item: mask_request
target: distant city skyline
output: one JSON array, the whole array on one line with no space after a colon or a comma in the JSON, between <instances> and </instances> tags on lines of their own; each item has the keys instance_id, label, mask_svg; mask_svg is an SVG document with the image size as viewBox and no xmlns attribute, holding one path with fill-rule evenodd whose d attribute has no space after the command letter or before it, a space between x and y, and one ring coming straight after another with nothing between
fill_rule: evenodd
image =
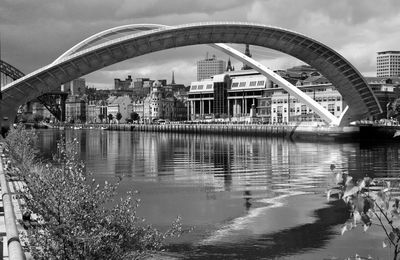
<instances>
[{"instance_id":1,"label":"distant city skyline","mask_svg":"<svg viewBox=\"0 0 400 260\"><path fill-rule=\"evenodd\" d=\"M376 76L376 52L390 50L399 50L397 29L400 24L400 15L397 11L400 6L400 2L393 0L379 1L379 9L375 0L347 0L329 1L311 0L297 1L293 0L241 1L236 0L228 1L185 1L171 0L167 2L158 0L146 1L119 0L110 2L89 0L84 2L75 0L63 1L40 0L36 1L23 0L17 1L5 0L0 7L1 58L25 73L29 73L50 63L65 51L83 39L103 30L124 24L147 23L173 25L209 21L236 21L260 23L290 29L320 41L337 51L353 64L363 75ZM146 77L171 80L171 73L175 70L175 82L187 85L196 78L196 61L204 58L207 52L211 55L215 54L219 59L227 61L229 57L206 45L177 48L150 54L116 64L85 76L89 87L105 88L113 86L113 78L124 78L131 74L133 78ZM278 52L250 45L253 58L273 69L285 69L302 63L294 58ZM241 63L231 58L232 64L237 69L241 68ZM233 46L243 52L245 44Z\"/></svg>"}]
</instances>

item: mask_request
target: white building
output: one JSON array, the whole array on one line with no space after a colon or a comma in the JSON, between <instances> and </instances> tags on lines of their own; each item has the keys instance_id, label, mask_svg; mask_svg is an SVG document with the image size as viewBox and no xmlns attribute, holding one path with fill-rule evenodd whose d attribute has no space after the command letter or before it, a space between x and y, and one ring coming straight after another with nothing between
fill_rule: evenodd
<instances>
[{"instance_id":1,"label":"white building","mask_svg":"<svg viewBox=\"0 0 400 260\"><path fill-rule=\"evenodd\" d=\"M377 53L377 77L396 77L400 76L400 51L383 51Z\"/></svg>"},{"instance_id":2,"label":"white building","mask_svg":"<svg viewBox=\"0 0 400 260\"><path fill-rule=\"evenodd\" d=\"M198 61L197 64L197 80L200 80L209 78L214 75L220 74L224 72L226 64L226 62L222 60L218 60L214 54L211 58L206 57L206 59Z\"/></svg>"},{"instance_id":3,"label":"white building","mask_svg":"<svg viewBox=\"0 0 400 260\"><path fill-rule=\"evenodd\" d=\"M272 91L270 96L271 100L271 123L286 123L296 121L320 121L319 116L315 113L306 105L302 103L297 99L281 88L277 88ZM339 118L345 106L345 105L340 94L332 84L328 83L321 84L317 83L304 86L298 86L302 91L312 98L335 116Z\"/></svg>"}]
</instances>

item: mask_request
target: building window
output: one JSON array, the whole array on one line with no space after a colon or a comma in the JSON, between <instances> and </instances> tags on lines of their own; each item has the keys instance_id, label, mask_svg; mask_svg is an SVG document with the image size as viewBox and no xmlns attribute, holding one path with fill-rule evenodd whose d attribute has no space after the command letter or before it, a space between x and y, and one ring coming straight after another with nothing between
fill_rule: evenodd
<instances>
[{"instance_id":1,"label":"building window","mask_svg":"<svg viewBox=\"0 0 400 260\"><path fill-rule=\"evenodd\" d=\"M239 83L238 82L234 82L233 84L232 82L232 88L237 87L238 87Z\"/></svg>"},{"instance_id":2,"label":"building window","mask_svg":"<svg viewBox=\"0 0 400 260\"><path fill-rule=\"evenodd\" d=\"M328 111L333 114L334 114L335 110L335 108L334 104L328 104Z\"/></svg>"},{"instance_id":3,"label":"building window","mask_svg":"<svg viewBox=\"0 0 400 260\"><path fill-rule=\"evenodd\" d=\"M256 86L257 81L256 83L256 81L251 81L249 86L252 87L252 86Z\"/></svg>"},{"instance_id":4,"label":"building window","mask_svg":"<svg viewBox=\"0 0 400 260\"><path fill-rule=\"evenodd\" d=\"M257 86L263 86L265 82L266 81L258 81L257 84Z\"/></svg>"},{"instance_id":5,"label":"building window","mask_svg":"<svg viewBox=\"0 0 400 260\"><path fill-rule=\"evenodd\" d=\"M196 90L197 88L196 84L195 86L194 84L191 88L191 90Z\"/></svg>"},{"instance_id":6,"label":"building window","mask_svg":"<svg viewBox=\"0 0 400 260\"><path fill-rule=\"evenodd\" d=\"M240 82L239 87L245 87L246 86L246 82Z\"/></svg>"},{"instance_id":7,"label":"building window","mask_svg":"<svg viewBox=\"0 0 400 260\"><path fill-rule=\"evenodd\" d=\"M307 114L307 109L306 105L302 105L301 108L301 114L303 115Z\"/></svg>"}]
</instances>

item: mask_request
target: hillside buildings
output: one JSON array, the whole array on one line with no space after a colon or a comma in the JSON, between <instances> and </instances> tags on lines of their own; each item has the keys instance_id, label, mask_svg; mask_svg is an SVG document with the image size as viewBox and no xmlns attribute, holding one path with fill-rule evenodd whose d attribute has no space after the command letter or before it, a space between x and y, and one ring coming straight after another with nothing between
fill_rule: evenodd
<instances>
[{"instance_id":1,"label":"hillside buildings","mask_svg":"<svg viewBox=\"0 0 400 260\"><path fill-rule=\"evenodd\" d=\"M112 123L117 123L117 114L120 114L122 123L128 122L132 120L132 113L136 113L139 117L140 121L146 123L150 123L158 119L167 119L173 121L187 120L186 98L185 88L182 84L176 84L173 76L170 84L165 80L151 80L147 78L139 78L134 80L129 77L127 78L131 85L123 91L118 90L110 92L109 97L105 100L91 100L88 104L88 110L87 121L91 123L108 122L108 116L112 115ZM120 81L114 80L119 83Z\"/></svg>"}]
</instances>

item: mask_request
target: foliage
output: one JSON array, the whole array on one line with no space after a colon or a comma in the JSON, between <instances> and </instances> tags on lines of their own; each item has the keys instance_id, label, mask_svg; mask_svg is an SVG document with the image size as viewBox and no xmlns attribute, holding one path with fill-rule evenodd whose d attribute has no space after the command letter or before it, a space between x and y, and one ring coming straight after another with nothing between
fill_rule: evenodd
<instances>
[{"instance_id":1,"label":"foliage","mask_svg":"<svg viewBox=\"0 0 400 260\"><path fill-rule=\"evenodd\" d=\"M114 116L110 113L108 116L109 121L111 124L112 119L113 121Z\"/></svg>"},{"instance_id":2,"label":"foliage","mask_svg":"<svg viewBox=\"0 0 400 260\"><path fill-rule=\"evenodd\" d=\"M160 250L166 238L180 235L182 233L179 217L166 232L161 232L153 227L145 224L143 219L137 216L136 212L139 202L134 192L129 192L125 198L117 199L115 197L119 182L106 182L100 186L85 169L85 165L78 160L78 143L75 139L69 142L59 141L53 163L41 163L29 157L29 170L18 171L19 177L25 181L26 185L22 195L26 203L26 209L30 212L35 224L28 229L28 244L35 259L139 259L154 250ZM19 137L32 138L32 132L18 128L11 131L6 141L6 145L11 161L16 168L22 167L27 156L29 148L33 148L34 141L26 141L21 145ZM22 157L19 153L24 145L30 147L23 151Z\"/></svg>"},{"instance_id":3,"label":"foliage","mask_svg":"<svg viewBox=\"0 0 400 260\"><path fill-rule=\"evenodd\" d=\"M387 109L387 118L394 118L399 119L400 115L400 98L398 98L392 102L388 104Z\"/></svg>"},{"instance_id":4,"label":"foliage","mask_svg":"<svg viewBox=\"0 0 400 260\"><path fill-rule=\"evenodd\" d=\"M118 122L122 119L122 115L119 111L116 115L116 118Z\"/></svg>"},{"instance_id":5,"label":"foliage","mask_svg":"<svg viewBox=\"0 0 400 260\"><path fill-rule=\"evenodd\" d=\"M383 247L388 247L392 249L393 257L394 260L399 259L400 247L400 199L399 195L400 179L390 178L377 178L373 179L369 177L365 177L359 180L355 180L345 172L341 172L336 169L335 165L331 165L334 181L337 186L333 187L328 191L327 198L330 199L336 194L339 199L343 199L349 207L352 218L344 224L341 230L342 235L347 231L357 228L360 223L365 232L373 225L379 226L385 234L386 238L382 243Z\"/></svg>"},{"instance_id":6,"label":"foliage","mask_svg":"<svg viewBox=\"0 0 400 260\"><path fill-rule=\"evenodd\" d=\"M132 121L136 121L140 119L140 117L138 113L134 112L133 112L131 113L130 114L130 118Z\"/></svg>"},{"instance_id":7,"label":"foliage","mask_svg":"<svg viewBox=\"0 0 400 260\"><path fill-rule=\"evenodd\" d=\"M35 163L38 152L35 148L37 141L37 137L33 131L29 131L25 130L23 124L19 124L14 128L10 128L7 136L4 140L4 145L5 151L9 157L12 161L14 165L18 165L18 169L21 174L27 174L34 163Z\"/></svg>"},{"instance_id":8,"label":"foliage","mask_svg":"<svg viewBox=\"0 0 400 260\"><path fill-rule=\"evenodd\" d=\"M103 120L105 117L105 115L103 114L99 114L98 117L99 118L102 123L103 121Z\"/></svg>"}]
</instances>

